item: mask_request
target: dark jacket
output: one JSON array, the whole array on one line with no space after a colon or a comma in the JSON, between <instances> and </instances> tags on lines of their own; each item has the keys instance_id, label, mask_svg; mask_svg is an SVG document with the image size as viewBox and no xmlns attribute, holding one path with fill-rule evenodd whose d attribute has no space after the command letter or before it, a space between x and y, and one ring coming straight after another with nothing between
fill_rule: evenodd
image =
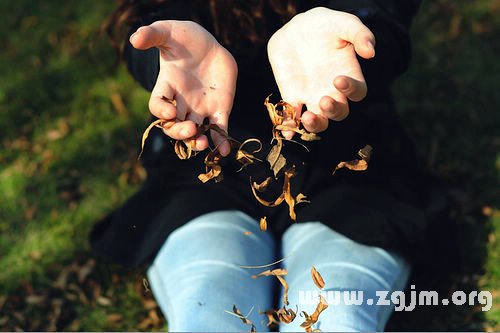
<instances>
[{"instance_id":1,"label":"dark jacket","mask_svg":"<svg viewBox=\"0 0 500 333\"><path fill-rule=\"evenodd\" d=\"M421 258L427 232L428 220L424 210L427 200L424 176L418 166L413 147L398 122L389 88L392 82L407 69L410 59L409 24L418 7L418 1L339 0L335 1L302 1L300 11L321 5L355 14L371 29L377 39L376 58L366 61L359 58L369 89L368 95L362 102L350 104L351 112L348 118L341 122L332 122L320 141L308 143L309 153L298 145L286 144L285 154L289 161L298 167L298 176L293 179L292 192L306 194L311 202L297 206L297 221L319 221L359 242L397 251L414 260ZM266 163L254 165L241 172L236 172L239 167L229 159L223 163L224 179L221 183L202 184L196 176L204 171L203 154L186 161L178 160L169 139L159 131L153 131L147 142L143 162L148 172L148 178L141 190L122 207L99 223L92 232L91 241L95 250L117 262L131 266L141 264L153 258L170 232L201 214L217 210L234 209L243 211L257 219L266 215L271 232L279 236L291 223L286 205L271 209L262 206L252 197L249 179L263 180L270 172ZM233 51L239 66L237 93L229 125L230 135L240 140L252 137L260 138L264 144L270 141L272 127L262 101L270 94L279 95L266 54L265 44L253 51L246 54ZM158 73L158 50L137 51L127 43L125 53L127 65L134 78L146 89L152 90ZM191 19L189 8L183 1L171 1L166 7L144 16L131 30L159 19ZM355 159L358 150L368 143L373 147L373 154L367 172L340 170L332 177L332 171L339 161ZM201 22L208 30L212 29L209 19L202 17Z\"/></svg>"}]
</instances>

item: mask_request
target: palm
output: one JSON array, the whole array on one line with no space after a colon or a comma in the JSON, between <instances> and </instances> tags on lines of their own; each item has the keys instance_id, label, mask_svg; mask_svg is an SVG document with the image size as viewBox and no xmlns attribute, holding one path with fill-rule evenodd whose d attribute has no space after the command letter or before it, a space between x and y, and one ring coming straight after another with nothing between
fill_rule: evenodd
<instances>
[{"instance_id":1,"label":"palm","mask_svg":"<svg viewBox=\"0 0 500 333\"><path fill-rule=\"evenodd\" d=\"M352 15L323 8L317 8L298 15L273 35L268 45L269 58L282 98L296 107L299 114L302 106L306 104L308 112L303 115L303 122L306 127L315 132L323 130L328 126L328 119L340 120L347 116L348 108L348 99L359 100L363 98L366 93L366 84L359 64L356 57L356 52L365 57L373 56L373 46L365 46L367 41L373 38L371 32L356 18ZM347 82L350 86L349 91L341 90L333 83L337 79Z\"/></svg>"},{"instance_id":2,"label":"palm","mask_svg":"<svg viewBox=\"0 0 500 333\"><path fill-rule=\"evenodd\" d=\"M176 107L170 115L179 122L166 132L169 136L178 139L186 139L196 134L196 124L201 124L205 118L227 131L227 124L235 93L237 70L236 62L230 53L219 44L212 35L196 23L187 21L159 21L148 27L148 31L143 32L139 29L138 33L142 33L141 40L137 38L133 39L134 46L141 49L156 46L160 51L160 72L150 100L150 108L152 113L164 119L170 119L164 111L173 107L164 101L163 97L176 100ZM212 136L216 145L222 145L221 151L224 155L229 152L229 145L215 131ZM200 151L208 146L207 138L203 136L196 139L196 146Z\"/></svg>"}]
</instances>

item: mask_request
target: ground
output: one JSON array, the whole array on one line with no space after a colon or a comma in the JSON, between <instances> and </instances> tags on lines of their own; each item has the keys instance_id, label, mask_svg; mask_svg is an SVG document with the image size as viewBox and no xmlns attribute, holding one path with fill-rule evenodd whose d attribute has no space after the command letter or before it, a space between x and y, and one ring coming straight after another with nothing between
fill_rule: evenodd
<instances>
[{"instance_id":1,"label":"ground","mask_svg":"<svg viewBox=\"0 0 500 333\"><path fill-rule=\"evenodd\" d=\"M0 184L0 330L53 330L90 331L161 330L165 324L145 280L144 268L126 270L94 256L89 248L87 235L93 224L122 203L137 189L145 176L136 155L141 134L147 123L147 95L127 74L123 66L114 67L114 54L105 37L100 34L99 26L112 10L113 2L90 0L84 2L55 0L41 2L0 0L0 12L5 13L0 22L0 38L3 42L0 59ZM444 184L452 202L452 219L457 231L449 236L457 240L458 269L433 280L433 272L414 278L429 286L434 286L444 293L454 290L490 290L494 297L493 309L481 312L478 306L444 306L418 309L413 312L395 314L388 325L390 330L500 330L500 205L499 180L500 158L498 73L500 73L498 36L500 5L496 0L465 1L425 1L412 30L414 56L410 70L394 86L394 93L403 124L417 145L419 153L426 165Z\"/></svg>"}]
</instances>

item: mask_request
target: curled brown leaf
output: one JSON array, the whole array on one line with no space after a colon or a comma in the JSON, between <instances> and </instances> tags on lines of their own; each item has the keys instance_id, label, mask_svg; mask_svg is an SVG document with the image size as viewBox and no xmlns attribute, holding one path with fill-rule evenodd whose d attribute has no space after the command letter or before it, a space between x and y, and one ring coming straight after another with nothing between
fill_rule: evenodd
<instances>
[{"instance_id":1,"label":"curled brown leaf","mask_svg":"<svg viewBox=\"0 0 500 333\"><path fill-rule=\"evenodd\" d=\"M265 216L260 219L259 226L261 231L264 232L267 230L267 217Z\"/></svg>"},{"instance_id":2,"label":"curled brown leaf","mask_svg":"<svg viewBox=\"0 0 500 333\"><path fill-rule=\"evenodd\" d=\"M312 325L313 325L318 321L319 317L323 311L327 308L328 308L328 304L325 298L321 295L320 296L320 300L313 314L309 316L305 311L302 311L303 316L304 314L305 320L300 326L306 329L306 332L311 332L312 330Z\"/></svg>"},{"instance_id":3,"label":"curled brown leaf","mask_svg":"<svg viewBox=\"0 0 500 333\"><path fill-rule=\"evenodd\" d=\"M360 159L362 160L358 160L344 161L340 162L334 170L332 174L333 175L335 174L337 170L344 168L346 168L353 171L363 171L367 170L368 166L368 164L366 160Z\"/></svg>"},{"instance_id":4,"label":"curled brown leaf","mask_svg":"<svg viewBox=\"0 0 500 333\"><path fill-rule=\"evenodd\" d=\"M314 266L312 266L311 273L313 281L315 284L319 289L323 289L325 285L325 283L321 275L316 269Z\"/></svg>"},{"instance_id":5,"label":"curled brown leaf","mask_svg":"<svg viewBox=\"0 0 500 333\"><path fill-rule=\"evenodd\" d=\"M272 180L272 178L271 177L267 177L265 180L260 183L253 182L252 185L255 189L255 190L259 192L263 192L265 191Z\"/></svg>"}]
</instances>

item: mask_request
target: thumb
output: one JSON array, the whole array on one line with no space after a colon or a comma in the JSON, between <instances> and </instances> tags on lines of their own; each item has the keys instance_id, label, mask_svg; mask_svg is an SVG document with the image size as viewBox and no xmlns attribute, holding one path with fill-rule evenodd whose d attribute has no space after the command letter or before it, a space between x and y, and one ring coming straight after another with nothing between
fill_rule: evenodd
<instances>
[{"instance_id":1,"label":"thumb","mask_svg":"<svg viewBox=\"0 0 500 333\"><path fill-rule=\"evenodd\" d=\"M155 22L150 25L140 27L135 33L130 36L130 42L134 48L142 50L148 49L154 47L160 47L166 44L166 42L169 38L171 29L170 24L164 21L162 22Z\"/></svg>"},{"instance_id":2,"label":"thumb","mask_svg":"<svg viewBox=\"0 0 500 333\"><path fill-rule=\"evenodd\" d=\"M348 19L345 25L343 33L341 34L341 38L353 44L355 50L358 55L366 59L374 58L375 54L375 37L371 31L362 23L360 19L353 15Z\"/></svg>"}]
</instances>

